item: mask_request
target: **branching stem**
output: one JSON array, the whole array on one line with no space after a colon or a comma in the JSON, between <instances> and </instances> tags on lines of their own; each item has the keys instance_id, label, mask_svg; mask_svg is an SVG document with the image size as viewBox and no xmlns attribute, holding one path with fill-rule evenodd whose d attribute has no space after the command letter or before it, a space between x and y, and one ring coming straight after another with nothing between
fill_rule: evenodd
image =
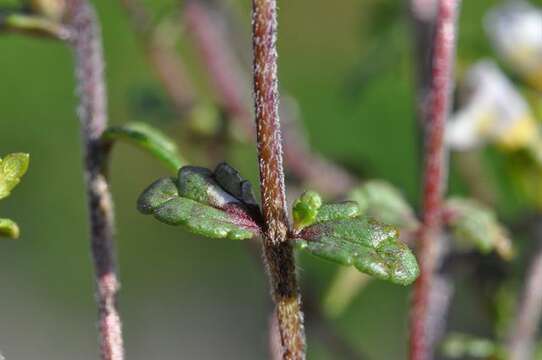
<instances>
[{"instance_id":1,"label":"branching stem","mask_svg":"<svg viewBox=\"0 0 542 360\"><path fill-rule=\"evenodd\" d=\"M288 240L289 224L285 192L280 125L278 107L279 99L277 69L277 15L276 0L253 0L252 20L253 24L254 78L254 89L258 155L259 161L262 207L265 224L264 245L264 254L270 276L273 295L275 301L282 348L282 359L292 360L305 359L304 351L305 345L303 321L295 269L295 261L292 247Z\"/></svg>"},{"instance_id":2,"label":"branching stem","mask_svg":"<svg viewBox=\"0 0 542 360\"><path fill-rule=\"evenodd\" d=\"M447 156L444 141L445 124L449 113L451 102L451 93L453 86L453 70L455 55L456 31L456 22L459 0L439 0L436 24L430 105L429 114L426 125L424 182L423 191L423 222L420 233L419 250L420 276L415 285L411 312L410 355L410 360L425 360L431 358L428 340L427 328L429 316L429 307L430 295L434 274L437 265L439 247L437 243L441 237L441 216L443 196L445 191L445 181L447 174Z\"/></svg>"}]
</instances>

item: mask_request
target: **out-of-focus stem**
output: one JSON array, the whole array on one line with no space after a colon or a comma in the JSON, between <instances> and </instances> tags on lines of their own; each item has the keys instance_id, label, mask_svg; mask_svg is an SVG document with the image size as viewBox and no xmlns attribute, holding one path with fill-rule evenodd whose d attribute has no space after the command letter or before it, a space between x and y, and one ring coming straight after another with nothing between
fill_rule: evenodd
<instances>
[{"instance_id":1,"label":"out-of-focus stem","mask_svg":"<svg viewBox=\"0 0 542 360\"><path fill-rule=\"evenodd\" d=\"M420 234L418 257L420 265L420 276L415 284L410 318L410 351L409 356L411 360L425 360L431 358L427 329L430 309L429 302L434 273L439 259L439 249L438 242L442 235L441 217L443 197L447 172L447 157L444 140L444 134L446 122L450 109L453 84L453 69L455 57L456 29L456 24L459 0L439 0L435 33L431 92L429 116L426 123L424 184L423 189L423 219Z\"/></svg>"},{"instance_id":2,"label":"out-of-focus stem","mask_svg":"<svg viewBox=\"0 0 542 360\"><path fill-rule=\"evenodd\" d=\"M302 313L296 275L295 262L292 245L288 242L289 224L285 192L279 112L279 100L277 66L277 9L275 0L253 0L252 19L254 63L253 67L254 79L254 98L262 206L264 221L264 254L270 276L273 296L276 304L277 317L282 349L282 358L286 360L297 360L305 358L305 342Z\"/></svg>"},{"instance_id":3,"label":"out-of-focus stem","mask_svg":"<svg viewBox=\"0 0 542 360\"><path fill-rule=\"evenodd\" d=\"M244 74L228 43L227 39L217 27L216 21L213 21L209 8L199 0L188 0L185 6L184 13L189 36L193 39L202 60L209 74L212 85L229 115L235 121L248 138L253 138L254 130L248 99L249 89L244 86L246 82ZM296 115L290 112L284 112L283 117L286 130L284 137L284 154L286 167L299 179L319 191L331 197L342 195L354 186L357 182L348 172L311 151L302 135L298 125L299 120Z\"/></svg>"},{"instance_id":4,"label":"out-of-focus stem","mask_svg":"<svg viewBox=\"0 0 542 360\"><path fill-rule=\"evenodd\" d=\"M221 104L235 121L237 121L247 137L252 138L254 134L254 125L249 105L249 90L244 84L248 83L234 56L228 47L228 43L209 13L208 5L203 4L201 0L187 0L184 9L184 17L188 31L188 35L192 38L201 59L206 68L212 85L219 97Z\"/></svg>"},{"instance_id":5,"label":"out-of-focus stem","mask_svg":"<svg viewBox=\"0 0 542 360\"><path fill-rule=\"evenodd\" d=\"M527 273L526 280L516 316L509 335L508 348L508 355L510 360L529 360L533 358L533 352L534 344L542 314L542 216L538 216L538 221L536 225L535 234L539 248L534 257Z\"/></svg>"},{"instance_id":6,"label":"out-of-focus stem","mask_svg":"<svg viewBox=\"0 0 542 360\"><path fill-rule=\"evenodd\" d=\"M186 72L185 66L175 48L174 44L171 40L172 35L161 32L159 27L155 29L152 25L150 17L144 6L137 0L120 0L121 4L126 11L132 27L137 35L139 41L145 52L146 58L176 109L179 114L184 114L191 109L195 101L194 89Z\"/></svg>"},{"instance_id":7,"label":"out-of-focus stem","mask_svg":"<svg viewBox=\"0 0 542 360\"><path fill-rule=\"evenodd\" d=\"M120 317L116 307L116 295L119 288L119 282L117 277L113 235L114 227L113 205L108 183L102 171L104 159L101 137L107 125L106 91L104 77L104 64L100 30L94 10L86 0L69 0L69 18L67 25L72 33L71 44L74 50L77 82L80 102L78 112L80 118L84 152L84 164L91 232L91 248L96 276L101 355L102 360L122 360L124 356Z\"/></svg>"}]
</instances>

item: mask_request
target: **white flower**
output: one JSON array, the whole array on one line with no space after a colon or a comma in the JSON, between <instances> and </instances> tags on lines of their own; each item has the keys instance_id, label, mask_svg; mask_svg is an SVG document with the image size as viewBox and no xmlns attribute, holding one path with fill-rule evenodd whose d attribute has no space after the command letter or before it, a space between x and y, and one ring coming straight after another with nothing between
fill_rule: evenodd
<instances>
[{"instance_id":1,"label":"white flower","mask_svg":"<svg viewBox=\"0 0 542 360\"><path fill-rule=\"evenodd\" d=\"M542 10L532 5L525 1L511 1L491 10L487 15L485 21L486 29L493 45L501 58L516 72L538 88L542 90Z\"/></svg>"},{"instance_id":2,"label":"white flower","mask_svg":"<svg viewBox=\"0 0 542 360\"><path fill-rule=\"evenodd\" d=\"M465 150L479 146L487 142L494 142L506 148L515 149L529 144L537 138L537 125L527 103L514 86L501 71L494 62L487 60L476 62L468 71L461 87L461 108L452 118L447 126L446 137L447 143L456 150Z\"/></svg>"}]
</instances>

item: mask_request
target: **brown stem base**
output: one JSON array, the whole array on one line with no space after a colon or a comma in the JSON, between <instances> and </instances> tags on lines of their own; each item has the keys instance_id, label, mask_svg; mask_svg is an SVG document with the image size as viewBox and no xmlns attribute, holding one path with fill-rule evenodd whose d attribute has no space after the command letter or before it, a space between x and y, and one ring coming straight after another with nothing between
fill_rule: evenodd
<instances>
[{"instance_id":1,"label":"brown stem base","mask_svg":"<svg viewBox=\"0 0 542 360\"><path fill-rule=\"evenodd\" d=\"M298 288L295 270L295 262L293 249L290 243L284 242L274 245L269 245L269 241L264 247L264 255L268 269L274 298L276 305L276 313L280 332L280 336L282 359L287 360L300 360L305 359L305 341L303 319L303 314L301 310L301 297L299 293Z\"/></svg>"}]
</instances>

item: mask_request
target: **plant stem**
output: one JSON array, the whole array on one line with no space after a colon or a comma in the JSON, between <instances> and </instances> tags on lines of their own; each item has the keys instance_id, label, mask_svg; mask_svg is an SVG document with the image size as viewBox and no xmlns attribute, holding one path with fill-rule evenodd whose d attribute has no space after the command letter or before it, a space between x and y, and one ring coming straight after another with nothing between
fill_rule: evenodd
<instances>
[{"instance_id":1,"label":"plant stem","mask_svg":"<svg viewBox=\"0 0 542 360\"><path fill-rule=\"evenodd\" d=\"M78 112L81 123L81 132L84 145L84 163L91 231L91 248L96 274L101 356L102 360L122 360L124 356L120 317L116 308L116 294L119 288L119 283L116 272L113 237L114 226L113 205L108 183L102 171L104 159L101 137L107 125L106 94L104 75L104 62L100 30L94 10L86 0L70 0L69 5L69 15L68 25L72 31L71 44L74 50L76 66L76 75L80 102Z\"/></svg>"},{"instance_id":2,"label":"plant stem","mask_svg":"<svg viewBox=\"0 0 542 360\"><path fill-rule=\"evenodd\" d=\"M254 133L254 125L249 104L248 91L243 91L243 84L247 83L245 73L239 67L234 55L228 48L227 40L213 18L209 13L208 5L204 4L199 0L187 0L184 9L184 17L189 35L193 41L207 72L209 73L212 86L216 91L222 106L239 124L246 136L252 138Z\"/></svg>"},{"instance_id":3,"label":"plant stem","mask_svg":"<svg viewBox=\"0 0 542 360\"><path fill-rule=\"evenodd\" d=\"M526 276L526 282L513 325L510 332L510 336L508 344L508 354L510 360L527 360L532 359L532 354L535 340L542 313L542 215L537 222L535 232L535 236L538 241L539 250L537 251Z\"/></svg>"},{"instance_id":4,"label":"plant stem","mask_svg":"<svg viewBox=\"0 0 542 360\"><path fill-rule=\"evenodd\" d=\"M283 359L292 360L304 359L305 340L302 313L295 269L295 260L292 246L288 241L289 224L285 192L280 125L278 106L279 99L277 69L277 17L276 0L253 0L252 19L253 25L254 79L255 109L262 206L265 225L264 232L264 254L270 276L273 295L276 305L276 310L281 341Z\"/></svg>"},{"instance_id":5,"label":"plant stem","mask_svg":"<svg viewBox=\"0 0 542 360\"><path fill-rule=\"evenodd\" d=\"M442 234L441 217L443 197L445 190L445 181L447 174L447 157L444 140L445 127L451 104L451 95L453 80L453 70L455 54L456 30L456 22L459 0L439 0L434 48L434 54L429 117L426 124L425 159L423 194L423 220L420 235L419 248L420 276L415 285L411 310L410 341L410 360L425 360L431 358L427 331L430 295L434 273L438 262L439 254L438 242Z\"/></svg>"}]
</instances>

